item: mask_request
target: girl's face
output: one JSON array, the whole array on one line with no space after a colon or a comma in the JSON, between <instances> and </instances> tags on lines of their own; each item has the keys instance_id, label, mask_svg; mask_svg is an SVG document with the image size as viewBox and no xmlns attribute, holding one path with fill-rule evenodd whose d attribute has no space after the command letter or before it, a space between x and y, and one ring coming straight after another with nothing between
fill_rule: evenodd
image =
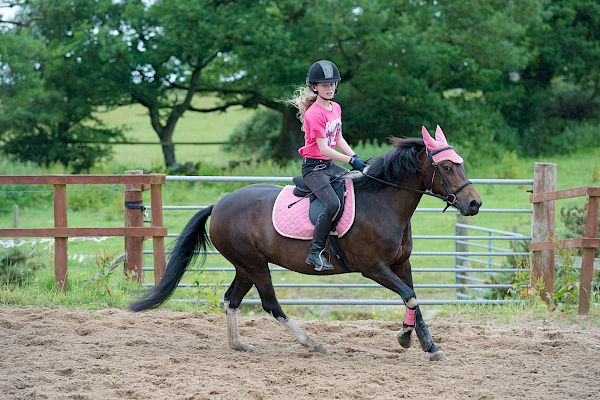
<instances>
[{"instance_id":1,"label":"girl's face","mask_svg":"<svg viewBox=\"0 0 600 400\"><path fill-rule=\"evenodd\" d=\"M317 92L317 95L326 100L330 100L334 97L337 85L337 83L316 83L315 82L314 87Z\"/></svg>"}]
</instances>

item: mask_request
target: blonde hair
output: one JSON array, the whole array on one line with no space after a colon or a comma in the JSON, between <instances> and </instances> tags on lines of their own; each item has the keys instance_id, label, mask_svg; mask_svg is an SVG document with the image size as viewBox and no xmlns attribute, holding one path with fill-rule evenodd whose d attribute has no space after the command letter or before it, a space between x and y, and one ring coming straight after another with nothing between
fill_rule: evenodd
<instances>
[{"instance_id":1,"label":"blonde hair","mask_svg":"<svg viewBox=\"0 0 600 400\"><path fill-rule=\"evenodd\" d=\"M296 89L292 98L286 102L288 105L296 107L298 111L296 115L301 122L302 127L302 131L304 131L304 115L307 110L316 100L317 96L309 85L302 85Z\"/></svg>"}]
</instances>

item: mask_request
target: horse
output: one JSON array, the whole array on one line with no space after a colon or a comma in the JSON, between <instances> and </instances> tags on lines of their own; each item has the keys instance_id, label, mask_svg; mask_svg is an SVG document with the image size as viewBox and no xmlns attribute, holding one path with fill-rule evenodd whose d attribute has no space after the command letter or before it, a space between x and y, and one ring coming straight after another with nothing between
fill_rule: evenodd
<instances>
[{"instance_id":1,"label":"horse","mask_svg":"<svg viewBox=\"0 0 600 400\"><path fill-rule=\"evenodd\" d=\"M405 348L411 347L411 331L415 330L422 349L432 361L444 361L448 358L436 345L423 318L413 286L410 257L412 249L411 218L424 194L428 194L439 198L459 210L462 215L471 216L478 213L482 200L467 178L461 158L447 144L439 125L434 140L423 126L423 138L391 138L392 150L374 159L361 176L353 181L355 193L355 219L353 225L340 241L346 257L353 269L399 295L405 303L406 309L402 329L397 335L398 343ZM248 351L253 349L242 342L238 330L237 311L244 297L253 286L257 288L263 309L286 327L297 340L310 351L327 354L327 349L300 329L284 312L277 300L268 265L272 263L303 274L324 275L347 273L337 259L331 258L336 269L318 272L304 261L310 241L293 239L282 236L275 230L271 220L274 203L282 187L268 184L254 184L236 190L226 195L215 204L203 209L193 216L179 236L171 252L162 281L141 299L128 305L131 311L141 311L157 307L168 299L177 286L188 265L193 262L199 250L206 251L211 243L235 268L235 277L223 296L229 346L237 351ZM207 236L206 223L211 218L209 232Z\"/></svg>"}]
</instances>

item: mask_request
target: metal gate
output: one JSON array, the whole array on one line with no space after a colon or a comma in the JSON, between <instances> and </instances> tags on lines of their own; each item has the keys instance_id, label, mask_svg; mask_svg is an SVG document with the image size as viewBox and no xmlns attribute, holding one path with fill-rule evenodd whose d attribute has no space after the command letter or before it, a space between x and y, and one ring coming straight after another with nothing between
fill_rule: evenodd
<instances>
[{"instance_id":1,"label":"metal gate","mask_svg":"<svg viewBox=\"0 0 600 400\"><path fill-rule=\"evenodd\" d=\"M442 298L426 298L420 295L419 304L503 304L515 302L511 300L485 298L484 291L512 289L513 285L509 283L492 283L484 277L499 274L511 274L519 270L497 260L509 257L526 257L530 254L526 251L516 251L494 244L501 241L518 240L531 240L530 236L512 232L508 232L465 224L459 217L454 225L455 235L413 235L415 248L425 246L428 241L448 241L455 249L448 251L437 251L430 249L413 251L411 258L413 266L420 263L414 258L433 257L437 259L454 258L454 265L450 262L432 267L413 268L416 283L420 281L419 275L426 274L446 277L446 282L421 282L414 285L417 292L430 289L443 290L449 295ZM356 274L345 274L354 278L335 278L319 276L319 282L303 282L297 277L304 276L274 265L270 267L280 303L290 305L400 305L404 302L396 294L381 286ZM190 266L187 271L201 275L203 282L185 283L180 284L180 288L196 288L200 290L217 290L224 291L231 281L221 281L211 278L211 274L223 273L232 275L234 268L225 261L213 262L210 257L219 253L215 251L206 252L209 257L205 266ZM292 177L215 176L166 176L165 192L169 187L168 182L233 182L290 184ZM531 187L534 179L472 179L473 185L514 185ZM315 298L302 294L289 297L281 296L281 291L286 289L295 290L305 290L317 289L323 292L327 291L328 298ZM531 207L519 209L496 209L483 207L479 212L483 214L527 214L530 222ZM163 205L163 211L201 210L207 205ZM350 289L359 289L367 292L366 296L357 296L355 290L350 298L344 297L344 291ZM444 208L417 208L416 213L441 213ZM249 294L242 304L260 304L260 299ZM153 266L145 266L143 271L153 271ZM169 218L165 215L165 226L169 225ZM478 231L475 235L468 235L470 230ZM179 235L171 233L167 236L173 238ZM145 250L144 254L152 254L152 250ZM455 278L453 283L447 283L452 280L452 274Z\"/></svg>"}]
</instances>

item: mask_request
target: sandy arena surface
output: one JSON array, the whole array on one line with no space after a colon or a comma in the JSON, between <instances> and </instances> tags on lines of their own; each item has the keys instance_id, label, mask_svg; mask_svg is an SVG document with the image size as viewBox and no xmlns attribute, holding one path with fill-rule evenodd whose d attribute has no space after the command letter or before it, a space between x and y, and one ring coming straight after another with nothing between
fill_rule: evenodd
<instances>
[{"instance_id":1,"label":"sandy arena surface","mask_svg":"<svg viewBox=\"0 0 600 400\"><path fill-rule=\"evenodd\" d=\"M444 363L429 362L413 337L413 348L404 351L395 340L401 323L376 321L339 322L295 319L296 323L330 350L330 355L312 354L294 340L284 327L269 317L240 317L240 332L246 343L254 347L254 352L240 353L228 349L224 316L202 313L177 313L165 310L136 314L116 309L97 311L33 308L0 307L0 399L372 399L598 399L600 391L600 327L564 326L545 321L521 321L510 326L504 326L436 318L428 322L434 338L450 359Z\"/></svg>"}]
</instances>

